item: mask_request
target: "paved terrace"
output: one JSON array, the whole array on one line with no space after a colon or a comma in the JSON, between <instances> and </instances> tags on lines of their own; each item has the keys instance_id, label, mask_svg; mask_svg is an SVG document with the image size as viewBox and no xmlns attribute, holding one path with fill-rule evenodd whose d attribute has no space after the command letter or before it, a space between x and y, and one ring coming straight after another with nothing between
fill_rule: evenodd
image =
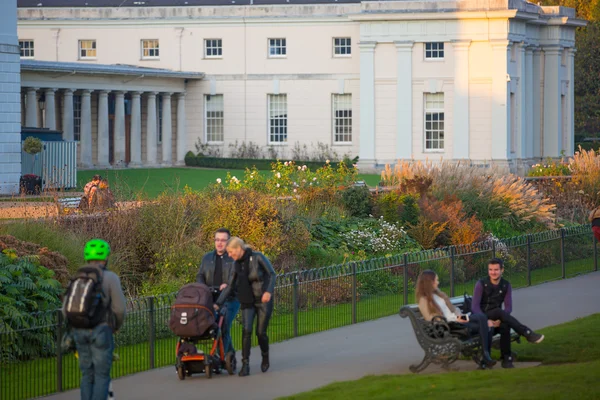
<instances>
[{"instance_id":1,"label":"paved terrace","mask_svg":"<svg viewBox=\"0 0 600 400\"><path fill-rule=\"evenodd\" d=\"M136 400L177 398L181 400L202 398L211 399L230 399L265 400L309 390L337 381L357 379L367 375L408 373L409 364L421 361L423 354L415 339L409 322L397 315L376 320L297 338L271 346L271 370L265 374L260 372L260 350L253 349L251 360L251 376L244 378L229 375L225 372L208 380L202 375L195 375L179 382L174 367L163 368L137 374L114 381L115 396L120 399ZM600 271L566 280L562 280L514 291L514 315L534 329L563 323L581 317L600 312ZM79 400L79 390L74 390L49 397L53 400Z\"/></svg>"}]
</instances>

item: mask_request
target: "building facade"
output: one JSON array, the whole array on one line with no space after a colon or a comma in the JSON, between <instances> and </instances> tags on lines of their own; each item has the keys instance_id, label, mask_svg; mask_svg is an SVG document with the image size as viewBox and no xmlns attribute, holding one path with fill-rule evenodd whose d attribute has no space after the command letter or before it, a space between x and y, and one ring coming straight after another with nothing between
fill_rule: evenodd
<instances>
[{"instance_id":1,"label":"building facade","mask_svg":"<svg viewBox=\"0 0 600 400\"><path fill-rule=\"evenodd\" d=\"M18 192L21 169L20 102L19 94L21 90L20 85L20 70L19 49L17 37L17 24L16 19L17 7L16 0L0 1L0 195Z\"/></svg>"},{"instance_id":2,"label":"building facade","mask_svg":"<svg viewBox=\"0 0 600 400\"><path fill-rule=\"evenodd\" d=\"M18 32L23 68L21 83L24 125L62 129L66 139L80 140L80 164L85 167L115 165L168 165L182 163L186 152L199 142L227 157L237 144L252 142L284 159L325 146L341 155L360 155L360 166L366 170L401 159L462 160L473 163L494 163L514 169L538 159L574 153L573 139L575 28L586 23L575 18L574 10L561 7L542 7L520 0L325 2L319 5L276 0L263 4L212 5L204 1L156 0L151 7L139 2L126 1L120 8L111 0L102 0L87 8L80 0L19 0ZM35 107L43 96L45 108Z\"/></svg>"}]
</instances>

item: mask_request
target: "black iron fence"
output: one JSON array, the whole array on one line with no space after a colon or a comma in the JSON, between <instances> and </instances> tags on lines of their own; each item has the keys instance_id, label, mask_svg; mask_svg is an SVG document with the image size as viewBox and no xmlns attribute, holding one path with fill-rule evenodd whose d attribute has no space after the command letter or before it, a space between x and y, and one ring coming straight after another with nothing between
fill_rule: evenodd
<instances>
[{"instance_id":1,"label":"black iron fence","mask_svg":"<svg viewBox=\"0 0 600 400\"><path fill-rule=\"evenodd\" d=\"M492 240L471 245L457 246L283 274L278 277L274 300L274 312L269 329L271 342L279 342L299 336L396 314L401 306L414 302L414 288L417 276L422 270L431 269L439 275L442 289L452 296L472 292L475 282L486 275L487 260L493 257L503 258L505 262L505 277L517 288L569 277L598 270L597 245L589 226L579 226L500 240ZM38 324L34 326L0 326L0 398L6 400L34 398L79 387L80 376L74 353L60 354L60 343L65 327L60 313L55 311L36 315ZM125 324L115 337L118 360L113 363L113 378L174 364L176 339L167 327L174 294L154 297L133 299L128 300L128 313ZM233 342L238 350L242 344L239 314L232 328Z\"/></svg>"}]
</instances>

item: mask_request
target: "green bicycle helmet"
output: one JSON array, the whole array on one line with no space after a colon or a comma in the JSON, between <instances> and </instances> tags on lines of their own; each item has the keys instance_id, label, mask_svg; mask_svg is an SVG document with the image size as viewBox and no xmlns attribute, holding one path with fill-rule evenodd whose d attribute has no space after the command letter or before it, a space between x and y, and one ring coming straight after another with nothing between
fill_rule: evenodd
<instances>
[{"instance_id":1,"label":"green bicycle helmet","mask_svg":"<svg viewBox=\"0 0 600 400\"><path fill-rule=\"evenodd\" d=\"M107 261L110 254L110 248L109 244L105 241L100 239L92 239L86 243L84 250L84 257L85 261Z\"/></svg>"}]
</instances>

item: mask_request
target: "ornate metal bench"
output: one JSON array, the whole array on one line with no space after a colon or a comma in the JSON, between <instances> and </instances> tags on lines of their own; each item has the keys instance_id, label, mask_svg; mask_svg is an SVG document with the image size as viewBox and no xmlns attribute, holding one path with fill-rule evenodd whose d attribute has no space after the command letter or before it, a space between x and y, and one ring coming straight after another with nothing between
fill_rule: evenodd
<instances>
[{"instance_id":1,"label":"ornate metal bench","mask_svg":"<svg viewBox=\"0 0 600 400\"><path fill-rule=\"evenodd\" d=\"M424 358L420 364L410 366L410 372L418 373L424 370L431 364L441 365L445 369L450 369L450 365L462 356L470 358L478 364L480 369L486 368L482 362L482 346L478 335L471 336L462 331L453 330L444 318L436 317L431 321L424 321L416 305L402 307L399 314L403 318L409 318L419 343L425 352ZM450 299L456 307L461 308L464 304L464 297ZM492 340L492 347L499 347L500 334L495 334ZM511 340L519 342L519 335L511 331ZM515 357L516 353L512 352Z\"/></svg>"}]
</instances>

